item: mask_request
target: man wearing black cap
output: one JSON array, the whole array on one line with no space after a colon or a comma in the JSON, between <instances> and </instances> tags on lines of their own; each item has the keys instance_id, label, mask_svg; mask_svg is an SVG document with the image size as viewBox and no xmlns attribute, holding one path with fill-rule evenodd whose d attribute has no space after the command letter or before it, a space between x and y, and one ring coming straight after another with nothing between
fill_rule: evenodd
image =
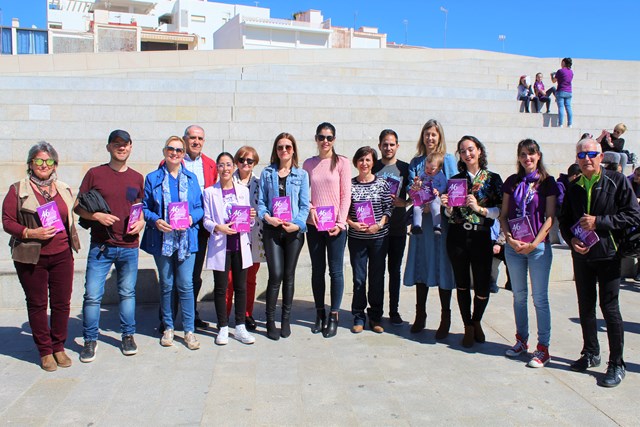
<instances>
[{"instance_id":1,"label":"man wearing black cap","mask_svg":"<svg viewBox=\"0 0 640 427\"><path fill-rule=\"evenodd\" d=\"M109 136L106 148L110 155L109 163L91 168L84 177L79 190L79 195L94 190L101 195L110 209L111 213L97 212L89 212L76 204L75 211L81 217L91 221L91 244L87 258L87 262L83 308L83 327L84 347L80 355L80 360L86 363L94 361L99 331L100 306L105 287L105 282L112 265L115 265L119 298L120 319L122 336L122 351L124 355L132 355L138 352L133 336L135 332L135 287L137 278L139 234L146 224L143 217L129 225L130 206L143 200L144 180L142 175L127 166L127 161L131 153L132 143L129 133L122 130L114 130Z\"/></svg>"}]
</instances>

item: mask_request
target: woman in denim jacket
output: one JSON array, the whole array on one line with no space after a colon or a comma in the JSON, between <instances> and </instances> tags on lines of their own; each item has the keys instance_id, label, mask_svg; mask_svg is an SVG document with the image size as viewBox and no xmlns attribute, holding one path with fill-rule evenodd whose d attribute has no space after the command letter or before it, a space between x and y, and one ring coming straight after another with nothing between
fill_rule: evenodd
<instances>
[{"instance_id":1,"label":"woman in denim jacket","mask_svg":"<svg viewBox=\"0 0 640 427\"><path fill-rule=\"evenodd\" d=\"M290 316L293 298L295 273L299 255L304 243L304 233L307 229L306 222L309 212L309 178L306 171L298 167L297 145L294 136L284 131L275 138L270 159L271 164L263 170L260 180L258 206L258 216L264 223L264 232L263 239L269 274L267 289L266 314L267 322L267 336L273 340L278 340L280 336L286 338L290 336ZM289 221L278 218L274 208L274 198L289 196L291 219ZM281 282L283 287L281 330L277 330L274 319L276 306Z\"/></svg>"},{"instance_id":2,"label":"woman in denim jacket","mask_svg":"<svg viewBox=\"0 0 640 427\"><path fill-rule=\"evenodd\" d=\"M165 160L157 170L146 175L143 204L144 217L147 223L141 244L141 249L155 257L161 289L161 313L165 330L161 339L161 346L173 346L174 329L172 307L172 296L174 284L177 288L183 316L184 341L189 349L195 350L201 347L194 334L194 322L195 310L192 279L195 257L190 255L198 250L198 223L203 217L202 195L196 176L184 168L182 164L186 148L183 139L174 135L167 140L163 149ZM171 228L169 216L169 202L188 202L188 213L190 226L186 228Z\"/></svg>"}]
</instances>

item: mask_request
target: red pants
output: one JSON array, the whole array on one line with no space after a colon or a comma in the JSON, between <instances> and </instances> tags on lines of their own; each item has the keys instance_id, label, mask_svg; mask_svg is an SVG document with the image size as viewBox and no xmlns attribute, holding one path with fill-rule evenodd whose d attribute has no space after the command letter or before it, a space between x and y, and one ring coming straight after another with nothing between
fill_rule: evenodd
<instances>
[{"instance_id":1,"label":"red pants","mask_svg":"<svg viewBox=\"0 0 640 427\"><path fill-rule=\"evenodd\" d=\"M65 350L64 346L67 336L67 328L69 318L74 266L74 260L70 249L54 255L41 255L37 265L14 262L18 277L25 293L29 320L33 338L41 357ZM47 314L49 305L51 310L50 323Z\"/></svg>"},{"instance_id":2,"label":"red pants","mask_svg":"<svg viewBox=\"0 0 640 427\"><path fill-rule=\"evenodd\" d=\"M260 267L260 263L255 263L247 270L247 280L246 303L246 316L252 316L254 304L256 287L256 281L257 273ZM227 316L230 315L233 299L234 291L232 273L229 269L228 278L228 284L226 296L226 302Z\"/></svg>"}]
</instances>

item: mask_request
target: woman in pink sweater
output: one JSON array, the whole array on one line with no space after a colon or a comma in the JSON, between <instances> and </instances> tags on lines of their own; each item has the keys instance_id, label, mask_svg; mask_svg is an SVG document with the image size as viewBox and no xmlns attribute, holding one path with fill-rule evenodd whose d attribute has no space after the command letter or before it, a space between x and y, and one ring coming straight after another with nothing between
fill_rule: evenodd
<instances>
[{"instance_id":1,"label":"woman in pink sweater","mask_svg":"<svg viewBox=\"0 0 640 427\"><path fill-rule=\"evenodd\" d=\"M338 316L344 288L343 264L346 241L346 220L351 200L351 165L346 157L337 155L334 148L335 139L335 128L332 124L324 122L317 127L315 138L319 151L318 155L306 160L302 167L309 174L311 198L307 237L312 266L312 287L317 314L312 333L322 332L325 339L336 335L338 323ZM329 321L327 318L324 305L325 289L325 276L327 257L329 262L331 300ZM319 219L318 212L330 213L333 208L333 218L329 218L336 223L324 231L320 231L326 223L327 218L323 215Z\"/></svg>"}]
</instances>

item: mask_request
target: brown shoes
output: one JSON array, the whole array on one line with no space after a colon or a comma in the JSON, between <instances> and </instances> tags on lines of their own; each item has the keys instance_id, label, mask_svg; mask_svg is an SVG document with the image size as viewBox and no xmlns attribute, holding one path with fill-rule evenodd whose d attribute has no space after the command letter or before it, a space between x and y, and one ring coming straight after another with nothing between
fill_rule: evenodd
<instances>
[{"instance_id":1,"label":"brown shoes","mask_svg":"<svg viewBox=\"0 0 640 427\"><path fill-rule=\"evenodd\" d=\"M49 354L50 355L42 356L41 359L41 368L46 371L48 372L52 372L57 370L57 365L53 355Z\"/></svg>"},{"instance_id":2,"label":"brown shoes","mask_svg":"<svg viewBox=\"0 0 640 427\"><path fill-rule=\"evenodd\" d=\"M53 353L53 357L55 360L57 364L57 366L64 368L70 367L72 365L72 361L66 354L64 350L62 351Z\"/></svg>"},{"instance_id":3,"label":"brown shoes","mask_svg":"<svg viewBox=\"0 0 640 427\"><path fill-rule=\"evenodd\" d=\"M378 333L382 333L384 332L384 328L381 326L380 322L370 321L370 328L373 332Z\"/></svg>"},{"instance_id":4,"label":"brown shoes","mask_svg":"<svg viewBox=\"0 0 640 427\"><path fill-rule=\"evenodd\" d=\"M355 334L360 333L364 330L364 326L360 324L356 324L352 326L351 331L351 332Z\"/></svg>"}]
</instances>

